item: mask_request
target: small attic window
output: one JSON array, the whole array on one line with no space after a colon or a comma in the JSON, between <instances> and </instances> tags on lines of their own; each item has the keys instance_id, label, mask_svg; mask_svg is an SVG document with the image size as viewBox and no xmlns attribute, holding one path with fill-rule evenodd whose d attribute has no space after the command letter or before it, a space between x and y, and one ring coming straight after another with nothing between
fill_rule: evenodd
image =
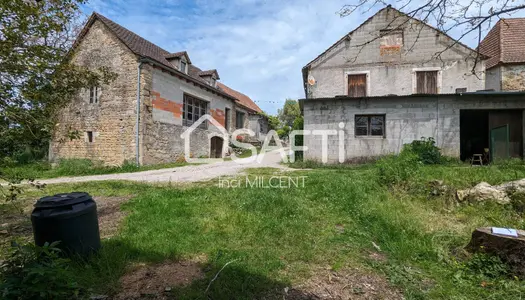
<instances>
[{"instance_id":1,"label":"small attic window","mask_svg":"<svg viewBox=\"0 0 525 300\"><path fill-rule=\"evenodd\" d=\"M187 73L187 64L185 60L181 60L180 63L180 71L184 72L182 73Z\"/></svg>"},{"instance_id":2,"label":"small attic window","mask_svg":"<svg viewBox=\"0 0 525 300\"><path fill-rule=\"evenodd\" d=\"M210 84L212 87L216 87L216 79L213 75L210 79Z\"/></svg>"}]
</instances>

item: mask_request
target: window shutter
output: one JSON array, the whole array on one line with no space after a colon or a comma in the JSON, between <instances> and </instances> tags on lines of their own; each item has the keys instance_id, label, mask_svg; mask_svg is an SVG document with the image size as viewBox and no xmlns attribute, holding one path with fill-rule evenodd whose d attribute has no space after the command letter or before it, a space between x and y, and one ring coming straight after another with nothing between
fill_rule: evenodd
<instances>
[{"instance_id":1,"label":"window shutter","mask_svg":"<svg viewBox=\"0 0 525 300\"><path fill-rule=\"evenodd\" d=\"M421 72L416 72L416 81L417 91L415 91L419 94L437 94L437 77L438 71L423 71Z\"/></svg>"},{"instance_id":2,"label":"window shutter","mask_svg":"<svg viewBox=\"0 0 525 300\"><path fill-rule=\"evenodd\" d=\"M356 75L349 75L348 78L348 95L351 97L366 97L367 86L366 85L366 74L358 74Z\"/></svg>"}]
</instances>

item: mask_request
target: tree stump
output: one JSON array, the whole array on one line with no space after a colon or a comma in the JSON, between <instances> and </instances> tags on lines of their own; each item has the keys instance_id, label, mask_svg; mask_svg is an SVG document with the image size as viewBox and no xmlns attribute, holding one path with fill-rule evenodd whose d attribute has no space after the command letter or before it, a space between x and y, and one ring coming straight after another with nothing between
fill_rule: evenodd
<instances>
[{"instance_id":1,"label":"tree stump","mask_svg":"<svg viewBox=\"0 0 525 300\"><path fill-rule=\"evenodd\" d=\"M522 277L525 275L525 231L521 230L518 230L518 237L507 236L503 235L493 234L491 227L477 228L472 234L472 238L466 249L471 252L481 252L493 255L497 255L504 262L508 264L513 274Z\"/></svg>"}]
</instances>

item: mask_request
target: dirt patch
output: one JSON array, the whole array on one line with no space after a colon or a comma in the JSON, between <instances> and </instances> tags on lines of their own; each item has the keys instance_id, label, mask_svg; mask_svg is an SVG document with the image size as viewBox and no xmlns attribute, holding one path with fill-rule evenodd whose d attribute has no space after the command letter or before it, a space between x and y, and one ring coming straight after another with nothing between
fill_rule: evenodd
<instances>
[{"instance_id":1,"label":"dirt patch","mask_svg":"<svg viewBox=\"0 0 525 300\"><path fill-rule=\"evenodd\" d=\"M32 227L30 219L28 214L19 212L8 205L0 205L0 249L4 249L9 247L11 242L15 239L21 242L26 241L32 241Z\"/></svg>"},{"instance_id":2,"label":"dirt patch","mask_svg":"<svg viewBox=\"0 0 525 300\"><path fill-rule=\"evenodd\" d=\"M30 216L33 209L34 201L28 201L23 208L23 213L15 209L10 205L0 205L0 249L9 247L11 241L15 239L22 241L29 242L33 240L33 234ZM97 204L100 234L101 238L107 238L116 234L122 221L127 214L126 212L120 209L121 204L129 200L132 197L94 197Z\"/></svg>"},{"instance_id":3,"label":"dirt patch","mask_svg":"<svg viewBox=\"0 0 525 300\"><path fill-rule=\"evenodd\" d=\"M193 261L183 261L179 262L166 262L162 264L148 266L142 265L137 266L130 272L129 272L120 279L121 291L114 299L122 300L127 299L167 299L172 287L186 286L195 280L204 278L204 274L201 268L201 264Z\"/></svg>"},{"instance_id":4,"label":"dirt patch","mask_svg":"<svg viewBox=\"0 0 525 300\"><path fill-rule=\"evenodd\" d=\"M122 221L128 213L120 209L121 204L128 201L132 197L93 197L97 205L97 211L99 223L100 235L101 238L108 238L116 234Z\"/></svg>"},{"instance_id":5,"label":"dirt patch","mask_svg":"<svg viewBox=\"0 0 525 300\"><path fill-rule=\"evenodd\" d=\"M338 271L322 270L315 272L316 275L305 283L294 287L285 291L284 298L292 300L321 299L356 299L360 300L377 299L404 299L403 295L396 289L391 286L386 279L378 275L365 273L363 270L355 269L343 270Z\"/></svg>"}]
</instances>

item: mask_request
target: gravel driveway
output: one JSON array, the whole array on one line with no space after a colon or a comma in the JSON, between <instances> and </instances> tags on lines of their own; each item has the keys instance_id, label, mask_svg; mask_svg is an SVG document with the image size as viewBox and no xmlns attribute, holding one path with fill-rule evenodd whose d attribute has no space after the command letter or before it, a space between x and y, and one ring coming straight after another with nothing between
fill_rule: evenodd
<instances>
[{"instance_id":1,"label":"gravel driveway","mask_svg":"<svg viewBox=\"0 0 525 300\"><path fill-rule=\"evenodd\" d=\"M256 161L252 162L248 162L250 158L241 159L240 161L223 161L214 163L199 165L193 165L181 167L147 171L130 173L123 173L102 175L98 175L75 177L63 177L51 179L46 179L38 180L39 183L47 184L68 183L95 181L118 180L122 180L142 182L193 182L207 180L222 176L232 176L240 173L246 169L253 168L265 168L267 167L288 170L289 168L280 164L281 158L279 151L265 153L260 164Z\"/></svg>"}]
</instances>

